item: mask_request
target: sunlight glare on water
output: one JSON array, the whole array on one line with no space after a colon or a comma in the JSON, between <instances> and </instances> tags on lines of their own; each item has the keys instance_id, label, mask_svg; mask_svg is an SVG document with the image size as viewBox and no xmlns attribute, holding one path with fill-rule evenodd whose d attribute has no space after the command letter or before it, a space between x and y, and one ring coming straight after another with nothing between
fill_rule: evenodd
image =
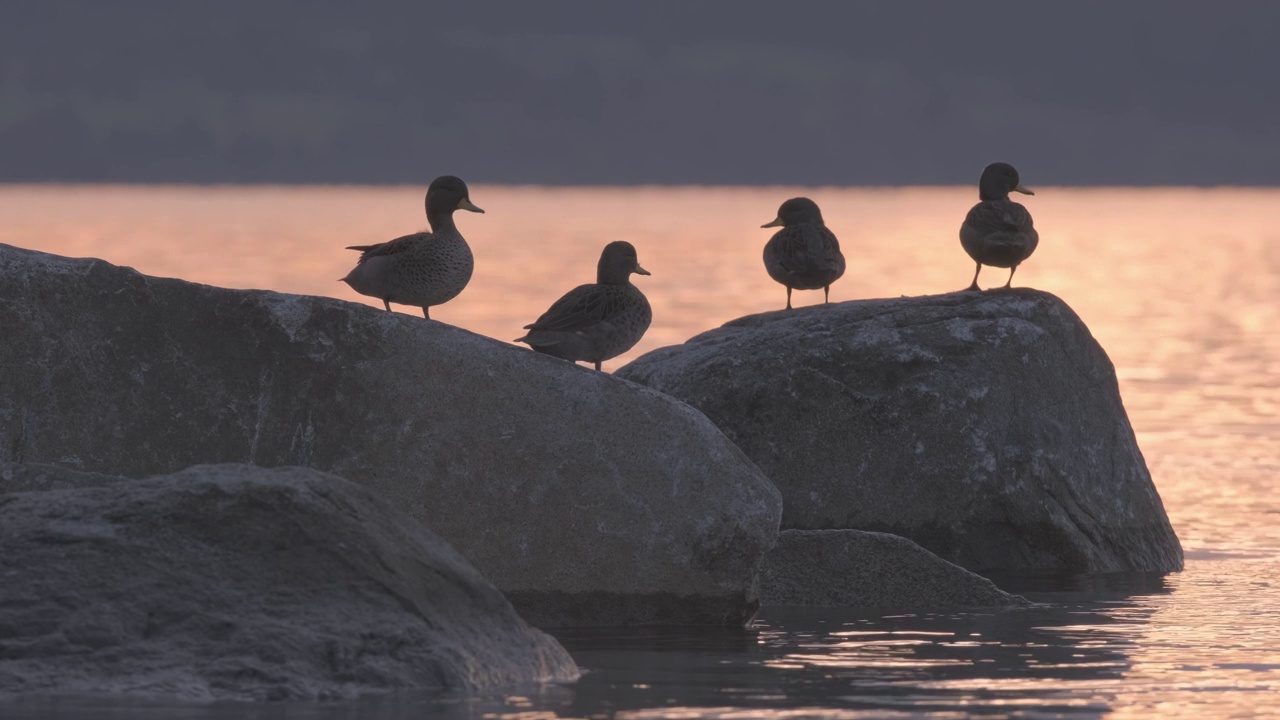
<instances>
[{"instance_id":1,"label":"sunlight glare on water","mask_svg":"<svg viewBox=\"0 0 1280 720\"><path fill-rule=\"evenodd\" d=\"M1036 197L1020 198L1036 219L1042 243L1014 281L1059 295L1077 311L1115 363L1125 403L1156 484L1187 555L1187 571L1162 578L1098 577L1005 583L1045 605L1022 611L889 617L765 610L754 629L725 633L625 631L556 633L589 673L577 685L483 701L379 700L360 707L367 717L859 718L984 716L1170 718L1280 716L1280 190L1072 189L1036 187ZM973 188L854 189L736 188L553 188L474 186L470 196L487 214L459 213L458 224L477 256L472 285L432 317L507 342L568 288L593 280L599 250L610 240L629 240L653 276L634 278L654 306L654 324L637 349L605 365L608 371L655 347L676 343L741 315L782 308L786 292L764 273L760 251L773 230L761 229L784 199L803 193L817 201L849 260L849 271L832 287L832 301L940 293L966 287L974 269L957 242L958 224L977 197ZM421 187L0 187L0 242L64 255L97 257L153 274L231 287L323 295L381 306L338 282L357 258L343 246L378 242L425 227ZM313 706L296 717L344 717L343 710ZM1007 272L988 268L979 281L985 287L1003 285ZM797 292L797 305L821 302L820 292ZM145 716L136 706L119 716Z\"/></svg>"}]
</instances>

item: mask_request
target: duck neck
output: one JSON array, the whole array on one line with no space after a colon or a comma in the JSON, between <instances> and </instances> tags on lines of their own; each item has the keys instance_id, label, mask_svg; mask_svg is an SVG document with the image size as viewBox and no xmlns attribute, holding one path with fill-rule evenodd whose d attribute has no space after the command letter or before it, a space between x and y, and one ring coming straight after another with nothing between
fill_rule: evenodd
<instances>
[{"instance_id":1,"label":"duck neck","mask_svg":"<svg viewBox=\"0 0 1280 720\"><path fill-rule=\"evenodd\" d=\"M603 263L598 266L597 279L597 284L602 285L619 285L624 286L630 284L630 271L607 267Z\"/></svg>"},{"instance_id":2,"label":"duck neck","mask_svg":"<svg viewBox=\"0 0 1280 720\"><path fill-rule=\"evenodd\" d=\"M454 213L453 209L443 210L439 210L428 208L427 216L429 224L433 233L445 233L456 232L456 227L453 217Z\"/></svg>"},{"instance_id":3,"label":"duck neck","mask_svg":"<svg viewBox=\"0 0 1280 720\"><path fill-rule=\"evenodd\" d=\"M981 202L1003 201L1007 201L1010 190L1006 185L1003 179L996 175L985 172L979 183L979 193Z\"/></svg>"}]
</instances>

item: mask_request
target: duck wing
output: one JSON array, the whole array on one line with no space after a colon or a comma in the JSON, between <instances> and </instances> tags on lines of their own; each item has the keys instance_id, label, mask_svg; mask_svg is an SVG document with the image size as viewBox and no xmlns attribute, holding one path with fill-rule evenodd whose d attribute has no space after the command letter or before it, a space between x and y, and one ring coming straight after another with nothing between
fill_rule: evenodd
<instances>
[{"instance_id":1,"label":"duck wing","mask_svg":"<svg viewBox=\"0 0 1280 720\"><path fill-rule=\"evenodd\" d=\"M570 332L582 330L607 320L618 312L620 305L621 293L610 292L609 287L596 284L586 284L575 288L564 295L533 323L524 326L525 329Z\"/></svg>"},{"instance_id":2,"label":"duck wing","mask_svg":"<svg viewBox=\"0 0 1280 720\"><path fill-rule=\"evenodd\" d=\"M823 267L831 267L838 264L843 265L844 261L837 238L827 227L821 226L815 238L808 240L810 256L818 258Z\"/></svg>"},{"instance_id":3,"label":"duck wing","mask_svg":"<svg viewBox=\"0 0 1280 720\"><path fill-rule=\"evenodd\" d=\"M370 245L347 246L346 249L361 251L361 255L356 265L358 265L373 257L394 255L408 250L419 240L428 239L433 235L429 232L422 232L400 237L387 242Z\"/></svg>"}]
</instances>

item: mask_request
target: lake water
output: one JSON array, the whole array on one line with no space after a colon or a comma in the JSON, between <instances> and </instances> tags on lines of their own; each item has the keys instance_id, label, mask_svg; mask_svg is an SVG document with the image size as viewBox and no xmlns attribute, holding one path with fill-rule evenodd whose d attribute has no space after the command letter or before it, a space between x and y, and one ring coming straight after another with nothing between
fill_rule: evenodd
<instances>
[{"instance_id":1,"label":"lake water","mask_svg":"<svg viewBox=\"0 0 1280 720\"><path fill-rule=\"evenodd\" d=\"M1043 187L1025 201L1041 231L1041 247L1016 275L1016 284L1054 292L1079 313L1112 358L1137 437L1186 554L1186 571L1169 576L998 577L1002 586L1044 604L1028 610L866 617L845 611L764 611L751 629L556 632L587 673L580 682L469 700L404 694L344 704L182 706L78 699L0 705L3 717L202 718L618 718L1145 717L1280 717L1280 190L1068 189ZM635 279L654 305L654 325L634 352L605 365L607 371L654 347L675 343L741 315L783 307L786 292L765 275L760 256L779 202L802 192L820 203L850 262L847 274L832 288L832 301L939 293L966 287L974 268L957 243L957 226L977 194L970 188L857 189L733 188L554 189L476 186L471 196L488 214L459 213L459 226L476 253L476 275L461 297L433 311L433 318L507 341L572 285L592 281L599 250L608 240L631 240L652 276ZM422 188L221 188L0 186L0 242L67 255L98 257L147 272L225 286L324 295L380 305L336 282L356 260L343 246L376 242L424 227ZM1003 285L1005 272L987 268L980 284ZM820 292L796 293L797 305L821 302Z\"/></svg>"}]
</instances>

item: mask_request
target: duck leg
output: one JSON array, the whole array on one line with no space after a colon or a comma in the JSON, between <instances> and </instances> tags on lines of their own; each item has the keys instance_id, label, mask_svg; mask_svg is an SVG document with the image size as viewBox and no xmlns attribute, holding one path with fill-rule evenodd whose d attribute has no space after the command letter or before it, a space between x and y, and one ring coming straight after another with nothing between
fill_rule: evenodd
<instances>
[{"instance_id":1,"label":"duck leg","mask_svg":"<svg viewBox=\"0 0 1280 720\"><path fill-rule=\"evenodd\" d=\"M1012 279L1016 271L1017 265L1014 265L1011 269L1009 278L1004 287L1004 289L1009 289L1011 286Z\"/></svg>"},{"instance_id":2,"label":"duck leg","mask_svg":"<svg viewBox=\"0 0 1280 720\"><path fill-rule=\"evenodd\" d=\"M384 305L387 312L391 312L390 304L388 299L384 298Z\"/></svg>"},{"instance_id":3,"label":"duck leg","mask_svg":"<svg viewBox=\"0 0 1280 720\"><path fill-rule=\"evenodd\" d=\"M824 304L829 304L829 284L824 287Z\"/></svg>"},{"instance_id":4,"label":"duck leg","mask_svg":"<svg viewBox=\"0 0 1280 720\"><path fill-rule=\"evenodd\" d=\"M423 312L424 318L429 319L430 319L429 314L429 309L427 306L423 306Z\"/></svg>"},{"instance_id":5,"label":"duck leg","mask_svg":"<svg viewBox=\"0 0 1280 720\"><path fill-rule=\"evenodd\" d=\"M979 290L978 286L977 281L982 265L979 261L976 266L975 274L972 281L970 286L966 290L970 291L974 291Z\"/></svg>"},{"instance_id":6,"label":"duck leg","mask_svg":"<svg viewBox=\"0 0 1280 720\"><path fill-rule=\"evenodd\" d=\"M602 361L598 360L594 362L595 370L598 371L602 371Z\"/></svg>"},{"instance_id":7,"label":"duck leg","mask_svg":"<svg viewBox=\"0 0 1280 720\"><path fill-rule=\"evenodd\" d=\"M787 299L786 310L792 310L791 298L792 292L792 288L788 286L787 289Z\"/></svg>"}]
</instances>

